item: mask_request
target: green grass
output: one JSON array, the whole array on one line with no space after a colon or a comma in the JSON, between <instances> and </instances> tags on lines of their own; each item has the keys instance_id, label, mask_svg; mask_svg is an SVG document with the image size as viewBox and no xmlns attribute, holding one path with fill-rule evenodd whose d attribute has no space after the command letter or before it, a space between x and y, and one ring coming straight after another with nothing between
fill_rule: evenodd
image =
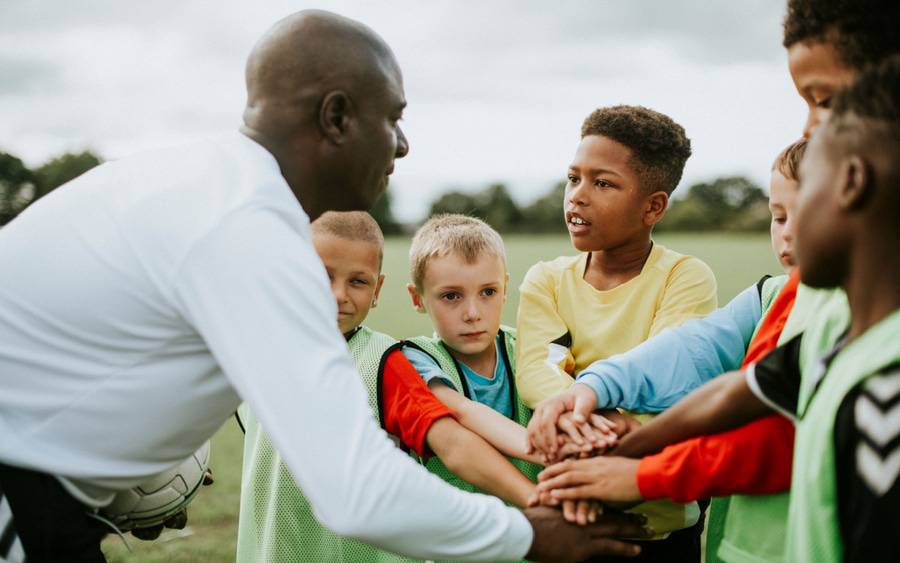
<instances>
[{"instance_id":1,"label":"green grass","mask_svg":"<svg viewBox=\"0 0 900 563\"><path fill-rule=\"evenodd\" d=\"M233 420L229 420L213 438L211 463L216 479L215 484L202 490L190 508L188 528L182 532L167 531L157 541L145 542L127 536L134 551L130 555L118 537L112 535L104 542L103 549L110 561L138 561L144 563L173 563L229 561L234 560L239 500L242 444L240 431ZM780 274L778 263L772 255L768 237L764 235L730 235L714 233L705 235L682 234L662 235L656 238L659 243L675 250L702 258L717 275L719 303L724 303L743 289L754 283L764 274ZM405 288L408 278L407 254L410 240L403 238L392 238L386 242L384 266L386 279L379 305L369 316L366 324L400 338L432 332L427 316L416 313L411 307ZM510 276L510 293L503 320L506 324L514 325L518 298L518 286L527 269L535 262L574 252L567 237L539 236L510 236L506 239Z\"/></svg>"}]
</instances>

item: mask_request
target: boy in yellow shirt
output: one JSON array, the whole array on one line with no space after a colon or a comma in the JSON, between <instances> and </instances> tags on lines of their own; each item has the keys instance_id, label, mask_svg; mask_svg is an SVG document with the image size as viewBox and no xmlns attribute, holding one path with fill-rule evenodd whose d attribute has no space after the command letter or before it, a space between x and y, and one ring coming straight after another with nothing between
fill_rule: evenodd
<instances>
[{"instance_id":1,"label":"boy in yellow shirt","mask_svg":"<svg viewBox=\"0 0 900 563\"><path fill-rule=\"evenodd\" d=\"M701 260L678 253L652 242L652 228L662 217L692 149L683 128L667 116L641 106L616 106L596 110L582 123L582 138L569 169L564 203L566 223L573 245L581 254L538 263L529 270L520 289L518 318L517 383L521 399L531 407L573 384L573 376L593 362L626 351L664 329L712 312L717 305L715 277ZM651 516L650 524L658 533L692 527L661 540L645 543L643 557L656 561L700 561L700 512L696 505L655 504L635 509Z\"/></svg>"}]
</instances>

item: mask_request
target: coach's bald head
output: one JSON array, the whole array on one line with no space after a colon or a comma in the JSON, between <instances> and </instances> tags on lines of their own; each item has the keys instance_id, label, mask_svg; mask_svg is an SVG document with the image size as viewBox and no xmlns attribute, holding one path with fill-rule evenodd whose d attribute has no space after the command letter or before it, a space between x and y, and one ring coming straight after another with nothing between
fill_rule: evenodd
<instances>
[{"instance_id":1,"label":"coach's bald head","mask_svg":"<svg viewBox=\"0 0 900 563\"><path fill-rule=\"evenodd\" d=\"M397 123L405 105L401 73L391 50L377 34L359 22L328 12L310 10L296 13L279 21L259 40L248 58L246 73L248 96L242 131L268 149L275 157L286 180L311 219L328 210L368 209L384 189L395 158L406 156L408 145Z\"/></svg>"}]
</instances>

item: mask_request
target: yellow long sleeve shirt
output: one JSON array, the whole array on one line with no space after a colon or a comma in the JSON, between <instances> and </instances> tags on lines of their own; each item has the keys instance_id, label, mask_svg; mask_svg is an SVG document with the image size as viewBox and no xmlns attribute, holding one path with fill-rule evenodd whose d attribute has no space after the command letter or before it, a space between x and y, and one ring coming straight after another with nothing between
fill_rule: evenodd
<instances>
[{"instance_id":1,"label":"yellow long sleeve shirt","mask_svg":"<svg viewBox=\"0 0 900 563\"><path fill-rule=\"evenodd\" d=\"M516 374L518 390L523 401L532 408L542 400L568 388L574 381L574 376L593 362L629 350L667 327L679 325L686 320L705 316L714 310L717 304L715 277L707 265L697 258L680 254L655 243L639 276L610 290L600 291L583 280L589 253L537 263L528 271L520 289Z\"/></svg>"}]
</instances>

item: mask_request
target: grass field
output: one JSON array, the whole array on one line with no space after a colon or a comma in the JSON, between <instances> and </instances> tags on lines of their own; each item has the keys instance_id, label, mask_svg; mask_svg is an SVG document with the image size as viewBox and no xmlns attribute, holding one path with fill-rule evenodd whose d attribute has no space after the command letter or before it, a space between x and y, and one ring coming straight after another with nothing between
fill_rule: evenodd
<instances>
[{"instance_id":1,"label":"grass field","mask_svg":"<svg viewBox=\"0 0 900 563\"><path fill-rule=\"evenodd\" d=\"M216 476L216 484L203 489L191 507L188 527L181 531L167 531L155 542L143 542L126 535L134 553L129 554L119 537L111 536L104 542L104 551L110 561L138 561L144 563L172 563L233 561L235 552L242 444L240 431L232 419L213 438L211 466ZM662 235L656 238L659 243L682 252L700 257L711 267L717 276L719 303L724 303L744 288L756 282L763 273L776 274L781 272L772 254L767 235L726 235L716 233L701 235ZM418 314L411 308L405 288L408 279L407 256L409 240L399 238L387 240L384 267L387 277L378 308L370 314L367 325L400 338L432 332L427 316ZM518 295L517 287L529 266L538 261L573 252L567 237L506 236L511 285L511 290L503 321L514 326Z\"/></svg>"}]
</instances>

